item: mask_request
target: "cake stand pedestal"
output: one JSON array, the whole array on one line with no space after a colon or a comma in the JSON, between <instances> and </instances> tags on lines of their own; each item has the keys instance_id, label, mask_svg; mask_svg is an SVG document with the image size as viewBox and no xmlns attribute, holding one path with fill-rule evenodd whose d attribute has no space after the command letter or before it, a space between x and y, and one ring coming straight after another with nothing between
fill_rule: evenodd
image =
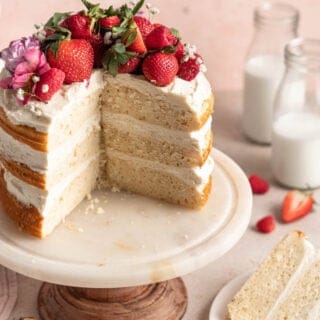
<instances>
[{"instance_id":1,"label":"cake stand pedestal","mask_svg":"<svg viewBox=\"0 0 320 320\"><path fill-rule=\"evenodd\" d=\"M43 320L99 320L110 319L125 320L156 319L177 320L183 318L187 305L187 295L185 287L180 277L201 268L222 256L237 243L245 231L250 220L252 204L252 195L248 180L242 171L232 160L222 153L216 150L212 153L216 164L213 177L214 185L213 191L205 208L199 212L166 204L139 196L117 192L94 192L91 199L84 200L64 222L47 238L42 241L25 235L16 228L0 209L0 264L26 276L47 282L40 290L39 299L39 312Z\"/></svg>"}]
</instances>

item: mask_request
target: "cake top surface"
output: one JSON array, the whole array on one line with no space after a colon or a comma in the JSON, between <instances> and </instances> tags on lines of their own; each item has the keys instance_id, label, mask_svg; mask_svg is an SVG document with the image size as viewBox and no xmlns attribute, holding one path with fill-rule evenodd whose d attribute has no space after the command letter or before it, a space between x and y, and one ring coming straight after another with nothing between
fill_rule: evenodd
<instances>
[{"instance_id":1,"label":"cake top surface","mask_svg":"<svg viewBox=\"0 0 320 320\"><path fill-rule=\"evenodd\" d=\"M133 74L157 87L162 87L162 92L172 92L179 95L190 95L190 91L200 82L207 84L203 86L208 90L208 86L202 73L206 71L203 61L195 46L188 43L183 43L178 31L162 24L153 22L154 16L160 11L150 4L144 4L144 0L132 1L117 8L110 6L104 9L98 4L93 4L86 0L81 0L84 6L84 10L74 13L56 13L43 25L36 26L37 30L32 36L25 37L11 42L8 47L1 51L0 56L4 65L0 80L0 88L11 92L19 105L26 105L32 102L48 103L52 100L57 92L66 85L78 84L74 88L78 86L82 88L91 78L94 69L103 69L115 78L119 74Z\"/></svg>"}]
</instances>

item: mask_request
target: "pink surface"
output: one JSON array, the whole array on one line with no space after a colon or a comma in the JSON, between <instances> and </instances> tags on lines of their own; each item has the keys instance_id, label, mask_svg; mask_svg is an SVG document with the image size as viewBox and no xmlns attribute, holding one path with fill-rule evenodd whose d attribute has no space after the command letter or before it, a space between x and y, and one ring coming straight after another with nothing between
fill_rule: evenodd
<instances>
[{"instance_id":1,"label":"pink surface","mask_svg":"<svg viewBox=\"0 0 320 320\"><path fill-rule=\"evenodd\" d=\"M155 19L171 26L174 26L180 30L185 40L197 45L205 60L209 70L208 75L216 90L239 89L242 84L242 66L252 34L252 9L261 1L249 0L200 0L196 1L190 0L156 0L150 2L160 8L161 14ZM50 14L55 11L69 11L81 8L80 0L2 0L3 9L0 21L0 48L4 47L10 40L33 32L33 24L46 21ZM320 0L288 0L287 2L297 6L302 13L301 35L320 38L320 30L318 20L318 14L320 10ZM117 5L125 1L113 0L115 1L99 1Z\"/></svg>"}]
</instances>

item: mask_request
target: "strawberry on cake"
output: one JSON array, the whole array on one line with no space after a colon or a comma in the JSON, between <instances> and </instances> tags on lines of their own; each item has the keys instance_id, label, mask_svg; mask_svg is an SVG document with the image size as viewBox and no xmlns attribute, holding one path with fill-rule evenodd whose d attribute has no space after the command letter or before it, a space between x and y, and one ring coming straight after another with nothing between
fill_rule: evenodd
<instances>
[{"instance_id":1,"label":"strawberry on cake","mask_svg":"<svg viewBox=\"0 0 320 320\"><path fill-rule=\"evenodd\" d=\"M211 190L213 161L210 157L213 136L211 129L213 106L213 96L210 84L204 75L205 65L195 46L183 43L177 30L152 21L140 14L142 9L148 11L152 17L158 10L141 0L134 5L126 5L104 9L97 4L82 0L86 10L75 13L55 13L44 26L39 26L35 35L14 41L0 53L4 64L0 77L0 199L4 210L22 230L41 238L47 235L95 188L115 188L143 195L190 208L200 208L205 205Z\"/></svg>"}]
</instances>

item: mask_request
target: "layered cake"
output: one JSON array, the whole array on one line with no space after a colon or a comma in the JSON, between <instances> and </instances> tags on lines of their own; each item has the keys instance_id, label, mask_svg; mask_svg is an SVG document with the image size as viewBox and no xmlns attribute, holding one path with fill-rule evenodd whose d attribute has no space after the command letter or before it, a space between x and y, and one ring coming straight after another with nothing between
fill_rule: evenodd
<instances>
[{"instance_id":1,"label":"layered cake","mask_svg":"<svg viewBox=\"0 0 320 320\"><path fill-rule=\"evenodd\" d=\"M210 156L213 137L211 129L213 106L213 96L210 84L204 74L205 68L201 57L193 45L183 43L177 31L158 23L152 23L149 18L157 13L158 9L140 1L116 9L111 6L107 10L83 0L86 9L76 13L56 13L32 36L14 41L0 53L3 63L0 82L0 198L4 210L22 230L41 238L49 234L89 193L97 188L122 190L139 194L190 208L199 209L205 205L210 193L214 163ZM148 18L141 16L141 9L149 13Z\"/></svg>"},{"instance_id":2,"label":"layered cake","mask_svg":"<svg viewBox=\"0 0 320 320\"><path fill-rule=\"evenodd\" d=\"M244 285L236 295L228 306L228 314L225 320L300 320L304 319L313 320L318 320L320 316L320 251L315 249L313 245L307 240L302 232L296 231L286 236L276 247Z\"/></svg>"}]
</instances>

